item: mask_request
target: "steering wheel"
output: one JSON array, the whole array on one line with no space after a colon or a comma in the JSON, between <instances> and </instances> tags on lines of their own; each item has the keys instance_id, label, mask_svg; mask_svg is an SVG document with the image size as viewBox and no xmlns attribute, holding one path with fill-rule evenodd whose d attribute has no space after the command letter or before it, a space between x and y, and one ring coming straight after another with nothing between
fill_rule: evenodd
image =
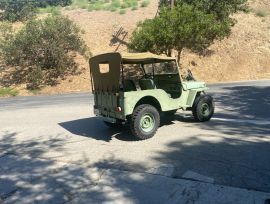
<instances>
[{"instance_id":1,"label":"steering wheel","mask_svg":"<svg viewBox=\"0 0 270 204\"><path fill-rule=\"evenodd\" d=\"M190 69L186 70L188 71L188 73L186 77L187 81L196 81Z\"/></svg>"},{"instance_id":2,"label":"steering wheel","mask_svg":"<svg viewBox=\"0 0 270 204\"><path fill-rule=\"evenodd\" d=\"M144 77L142 78L149 79L153 79L153 75L150 73L146 73Z\"/></svg>"}]
</instances>

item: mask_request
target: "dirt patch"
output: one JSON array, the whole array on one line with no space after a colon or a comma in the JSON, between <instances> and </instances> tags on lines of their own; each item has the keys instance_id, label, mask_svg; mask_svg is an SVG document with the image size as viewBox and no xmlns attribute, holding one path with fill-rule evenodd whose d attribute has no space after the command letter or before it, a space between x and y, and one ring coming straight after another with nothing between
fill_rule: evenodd
<instances>
[{"instance_id":1,"label":"dirt patch","mask_svg":"<svg viewBox=\"0 0 270 204\"><path fill-rule=\"evenodd\" d=\"M234 16L238 22L233 29L230 37L211 46L205 57L200 57L185 50L182 57L182 69L190 68L197 79L209 82L248 80L270 78L270 15L263 17L256 16L254 10L259 9L263 9L270 12L270 2L266 0L251 1L252 12L245 14L241 13ZM89 12L83 9L69 10L63 10L62 14L66 15L82 27L85 31L84 38L91 51L94 55L106 52L112 52L116 51L123 52L127 52L126 44L133 30L138 22L146 19L153 18L157 12L157 1L152 0L148 7L133 11L129 10L124 15L120 15L116 12L100 11ZM69 76L54 87L47 87L42 89L41 93L52 94L67 92L71 92L90 91L90 86L89 67L87 61L82 58L76 59L79 62L81 74L76 76ZM32 95L32 92L25 91L25 86L20 86L20 94L27 95Z\"/></svg>"}]
</instances>

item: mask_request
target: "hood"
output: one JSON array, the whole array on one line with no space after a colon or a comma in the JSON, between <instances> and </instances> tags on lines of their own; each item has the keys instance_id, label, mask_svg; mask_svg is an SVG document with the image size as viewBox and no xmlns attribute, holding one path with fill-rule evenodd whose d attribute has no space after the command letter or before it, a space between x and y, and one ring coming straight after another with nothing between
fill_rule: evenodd
<instances>
[{"instance_id":1,"label":"hood","mask_svg":"<svg viewBox=\"0 0 270 204\"><path fill-rule=\"evenodd\" d=\"M184 90L199 89L207 89L205 82L195 81L185 81L187 82L182 82L182 85Z\"/></svg>"}]
</instances>

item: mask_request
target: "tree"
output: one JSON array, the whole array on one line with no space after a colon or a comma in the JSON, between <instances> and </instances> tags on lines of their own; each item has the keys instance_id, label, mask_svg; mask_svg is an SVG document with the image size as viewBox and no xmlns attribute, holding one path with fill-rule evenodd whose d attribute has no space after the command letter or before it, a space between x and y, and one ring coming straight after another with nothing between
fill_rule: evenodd
<instances>
[{"instance_id":1,"label":"tree","mask_svg":"<svg viewBox=\"0 0 270 204\"><path fill-rule=\"evenodd\" d=\"M177 0L176 4L181 4L186 3L192 5L201 10L207 13L211 13L216 15L217 19L222 21L227 19L233 14L239 11L247 11L248 9L247 0Z\"/></svg>"},{"instance_id":2,"label":"tree","mask_svg":"<svg viewBox=\"0 0 270 204\"><path fill-rule=\"evenodd\" d=\"M185 4L178 4L173 8L163 7L160 12L160 15L153 19L147 20L139 24L137 28L132 34L131 41L129 45L129 49L136 51L150 51L159 54L164 53L170 56L170 50L173 49L177 51L178 61L180 64L180 57L184 47L198 53L202 53L207 48L216 40L220 40L229 35L230 33L231 22L224 20L222 23L216 19L215 14L208 14L193 6Z\"/></svg>"},{"instance_id":3,"label":"tree","mask_svg":"<svg viewBox=\"0 0 270 204\"><path fill-rule=\"evenodd\" d=\"M39 0L31 0L34 1L37 7L55 6L67 6L71 4L72 4L72 0L41 0L43 1Z\"/></svg>"},{"instance_id":4,"label":"tree","mask_svg":"<svg viewBox=\"0 0 270 204\"><path fill-rule=\"evenodd\" d=\"M2 15L2 19L7 20L12 22L19 21L23 21L27 20L35 15L38 7L57 6L66 6L71 4L73 0L0 0L0 9L4 11Z\"/></svg>"},{"instance_id":5,"label":"tree","mask_svg":"<svg viewBox=\"0 0 270 204\"><path fill-rule=\"evenodd\" d=\"M79 27L72 21L66 17L60 16L51 16L41 20L31 20L27 22L25 26L15 33L12 31L8 32L8 26L3 26L3 31L0 40L1 57L6 65L15 67L20 79L20 83L28 83L28 88L33 89L38 88L42 85L50 84L51 85L55 83L59 77L63 77L67 74L71 73L78 67L74 60L74 55L79 54L86 56L88 50L80 35L81 31Z\"/></svg>"},{"instance_id":6,"label":"tree","mask_svg":"<svg viewBox=\"0 0 270 204\"><path fill-rule=\"evenodd\" d=\"M248 9L247 0L160 0L160 5L163 6L171 6L171 2L174 2L175 5L180 5L187 4L192 6L208 14L213 14L216 16L217 20L223 21L224 20L228 20L232 14L233 14L239 11L247 11Z\"/></svg>"},{"instance_id":7,"label":"tree","mask_svg":"<svg viewBox=\"0 0 270 204\"><path fill-rule=\"evenodd\" d=\"M19 21L23 21L28 19L34 16L36 12L36 9L34 4L33 1L29 0L0 0L0 9L5 11L2 14L2 19L7 20L12 22Z\"/></svg>"}]
</instances>

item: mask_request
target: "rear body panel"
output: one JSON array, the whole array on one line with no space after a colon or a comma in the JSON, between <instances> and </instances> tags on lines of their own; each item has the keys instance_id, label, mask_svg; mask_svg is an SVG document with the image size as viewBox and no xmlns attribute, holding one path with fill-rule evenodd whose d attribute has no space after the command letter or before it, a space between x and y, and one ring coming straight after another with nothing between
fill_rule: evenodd
<instances>
[{"instance_id":1,"label":"rear body panel","mask_svg":"<svg viewBox=\"0 0 270 204\"><path fill-rule=\"evenodd\" d=\"M90 60L90 68L93 81L93 91L95 103L94 110L95 114L105 118L111 119L115 118L120 119L126 119L121 109L117 108L123 106L120 99L124 97L120 95L120 78L121 56L119 53L107 53L109 54L104 54L93 57ZM102 65L106 65L108 70L102 70Z\"/></svg>"},{"instance_id":2,"label":"rear body panel","mask_svg":"<svg viewBox=\"0 0 270 204\"><path fill-rule=\"evenodd\" d=\"M125 116L123 110L123 102L123 94L117 94L106 92L104 92L100 93L96 92L94 93L95 103L95 107L94 107L97 112L96 115L102 116L104 117L120 119L125 120ZM118 108L119 106L120 108L120 109Z\"/></svg>"}]
</instances>

